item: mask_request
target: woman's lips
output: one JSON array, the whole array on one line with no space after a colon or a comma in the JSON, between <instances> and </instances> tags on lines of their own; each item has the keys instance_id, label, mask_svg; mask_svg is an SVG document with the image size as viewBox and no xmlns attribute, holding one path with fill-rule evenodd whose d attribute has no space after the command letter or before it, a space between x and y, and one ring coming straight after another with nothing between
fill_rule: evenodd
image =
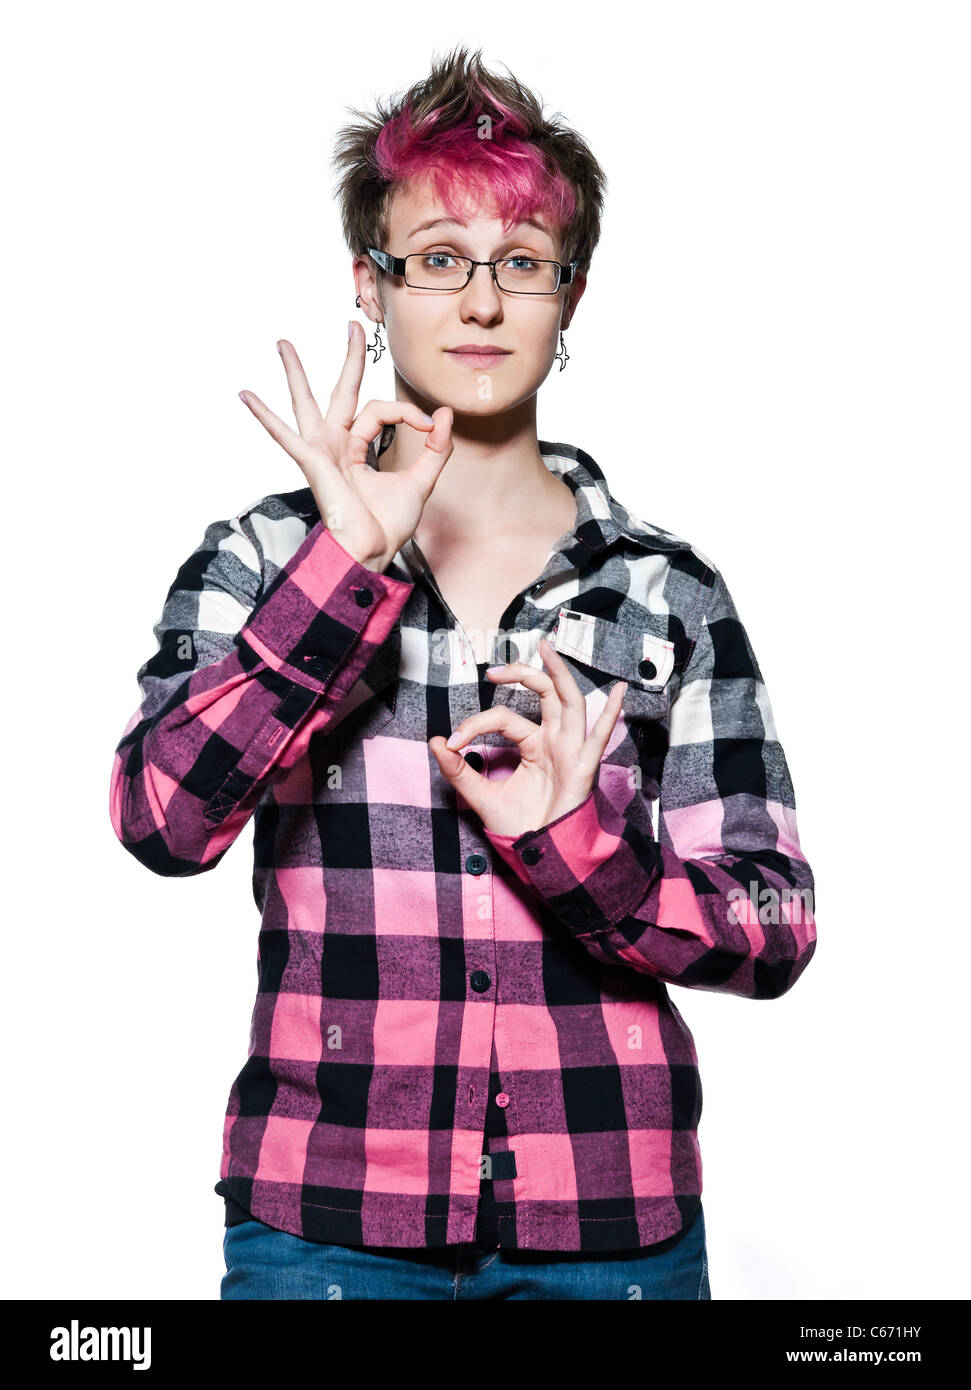
<instances>
[{"instance_id":1,"label":"woman's lips","mask_svg":"<svg viewBox=\"0 0 971 1390\"><path fill-rule=\"evenodd\" d=\"M495 366L505 360L512 354L507 352L476 352L447 350L448 354L455 360L466 365L480 368Z\"/></svg>"}]
</instances>

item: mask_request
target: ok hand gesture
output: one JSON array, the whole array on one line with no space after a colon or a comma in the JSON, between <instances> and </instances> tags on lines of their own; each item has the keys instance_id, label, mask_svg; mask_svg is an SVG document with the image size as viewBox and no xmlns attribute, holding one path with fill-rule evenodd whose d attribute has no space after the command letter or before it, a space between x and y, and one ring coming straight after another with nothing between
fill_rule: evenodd
<instances>
[{"instance_id":1,"label":"ok hand gesture","mask_svg":"<svg viewBox=\"0 0 971 1390\"><path fill-rule=\"evenodd\" d=\"M486 829L498 834L517 836L542 827L583 803L592 789L602 757L621 709L627 682L617 682L611 690L605 706L590 733L586 735L586 702L566 664L546 639L541 639L538 649L549 672L519 662L486 671L498 682L517 682L540 694L542 723L537 725L500 704L462 720L447 742L440 734L428 742L442 773L480 817ZM482 733L494 729L519 745L520 763L512 774L502 781L489 780L470 766L457 750Z\"/></svg>"},{"instance_id":2,"label":"ok hand gesture","mask_svg":"<svg viewBox=\"0 0 971 1390\"><path fill-rule=\"evenodd\" d=\"M350 322L347 355L325 415L321 413L294 347L285 339L277 343L286 373L299 434L290 428L251 392L240 392L242 399L271 435L301 467L312 491L324 524L348 553L371 571L382 573L403 543L414 534L428 498L453 449L451 434L453 411L441 406L430 417L410 402L370 400L355 418L365 359L365 333L358 322ZM382 472L366 466L367 448L384 424L403 422L428 434L419 459L408 469Z\"/></svg>"}]
</instances>

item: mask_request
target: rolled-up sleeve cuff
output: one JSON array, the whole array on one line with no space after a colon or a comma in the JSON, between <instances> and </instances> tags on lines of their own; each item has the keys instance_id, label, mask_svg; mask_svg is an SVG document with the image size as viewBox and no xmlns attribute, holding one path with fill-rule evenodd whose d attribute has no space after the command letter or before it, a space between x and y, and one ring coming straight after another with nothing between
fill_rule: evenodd
<instances>
[{"instance_id":1,"label":"rolled-up sleeve cuff","mask_svg":"<svg viewBox=\"0 0 971 1390\"><path fill-rule=\"evenodd\" d=\"M386 571L382 574L370 571L350 555L321 522L317 523L262 597L239 634L239 643L285 678L318 693L326 690L365 630L367 648L372 651L386 641L415 585Z\"/></svg>"},{"instance_id":2,"label":"rolled-up sleeve cuff","mask_svg":"<svg viewBox=\"0 0 971 1390\"><path fill-rule=\"evenodd\" d=\"M626 916L634 905L641 902L662 871L661 850L654 840L645 836L618 811L595 784L584 802L545 826L515 837L484 831L491 845L522 882L532 887L548 906L574 933L581 935L611 927Z\"/></svg>"}]
</instances>

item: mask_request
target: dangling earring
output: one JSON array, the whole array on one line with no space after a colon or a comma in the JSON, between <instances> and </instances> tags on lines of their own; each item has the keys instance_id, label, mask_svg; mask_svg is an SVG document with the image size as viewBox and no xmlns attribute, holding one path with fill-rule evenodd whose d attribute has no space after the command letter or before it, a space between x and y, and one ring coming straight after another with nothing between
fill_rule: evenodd
<instances>
[{"instance_id":1,"label":"dangling earring","mask_svg":"<svg viewBox=\"0 0 971 1390\"><path fill-rule=\"evenodd\" d=\"M568 357L562 331L560 333L560 349L555 355L554 360L560 361L560 372L565 368ZM562 351L562 359L560 354Z\"/></svg>"},{"instance_id":2,"label":"dangling earring","mask_svg":"<svg viewBox=\"0 0 971 1390\"><path fill-rule=\"evenodd\" d=\"M386 346L380 336L381 323L375 323L375 341L371 344L366 344L366 351L373 351L375 354L372 360L375 364ZM361 308L360 295L357 295L355 302L356 307Z\"/></svg>"}]
</instances>

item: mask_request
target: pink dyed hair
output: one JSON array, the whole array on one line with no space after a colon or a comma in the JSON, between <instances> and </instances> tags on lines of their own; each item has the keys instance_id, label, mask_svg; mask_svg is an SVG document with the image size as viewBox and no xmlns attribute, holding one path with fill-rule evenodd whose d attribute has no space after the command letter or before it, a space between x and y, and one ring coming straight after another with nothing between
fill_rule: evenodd
<instances>
[{"instance_id":1,"label":"pink dyed hair","mask_svg":"<svg viewBox=\"0 0 971 1390\"><path fill-rule=\"evenodd\" d=\"M568 179L557 169L549 169L538 146L530 141L528 125L514 110L503 106L497 119L484 110L474 123L440 128L441 111L433 111L416 121L413 100L409 97L402 111L385 124L375 144L374 157L382 178L397 186L407 183L429 185L450 216L460 218L469 204L494 206L508 229L527 218L540 213L556 231L562 231L574 215L576 200ZM491 128L479 126L481 116L488 116ZM489 129L489 138L479 138L480 128Z\"/></svg>"}]
</instances>

